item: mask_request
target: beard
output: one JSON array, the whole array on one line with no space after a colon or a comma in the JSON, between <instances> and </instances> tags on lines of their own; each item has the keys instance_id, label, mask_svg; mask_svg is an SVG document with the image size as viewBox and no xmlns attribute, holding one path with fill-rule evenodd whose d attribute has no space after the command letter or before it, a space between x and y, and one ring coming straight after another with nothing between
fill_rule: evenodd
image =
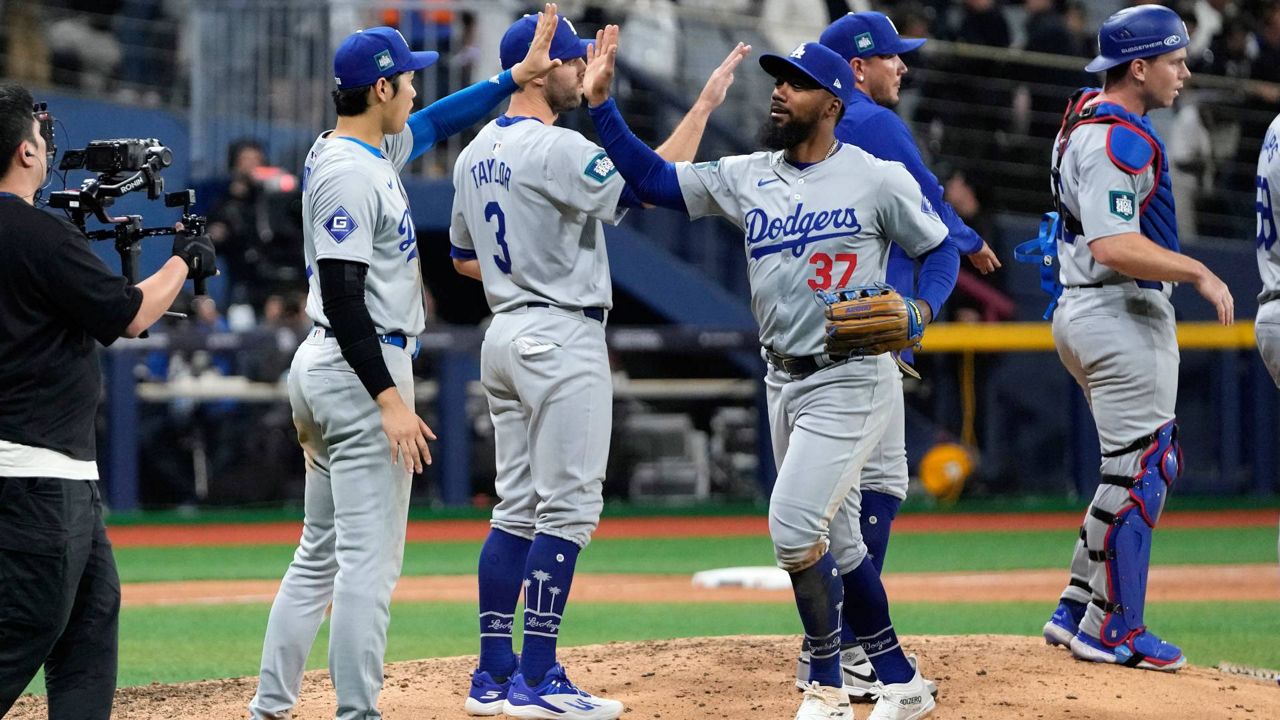
<instances>
[{"instance_id":1,"label":"beard","mask_svg":"<svg viewBox=\"0 0 1280 720\"><path fill-rule=\"evenodd\" d=\"M557 115L566 113L579 107L582 101L582 94L579 84L575 82L573 86L549 88L546 97L550 109Z\"/></svg>"},{"instance_id":2,"label":"beard","mask_svg":"<svg viewBox=\"0 0 1280 720\"><path fill-rule=\"evenodd\" d=\"M811 136L817 124L815 119L802 119L790 114L783 123L776 123L770 118L766 118L759 134L759 140L767 148L771 150L790 150L806 140Z\"/></svg>"}]
</instances>

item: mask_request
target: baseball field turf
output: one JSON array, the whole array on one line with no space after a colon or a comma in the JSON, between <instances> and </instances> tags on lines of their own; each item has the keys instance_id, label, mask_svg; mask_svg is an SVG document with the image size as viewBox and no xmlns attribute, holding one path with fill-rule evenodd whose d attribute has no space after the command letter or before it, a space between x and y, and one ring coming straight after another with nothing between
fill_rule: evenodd
<instances>
[{"instance_id":1,"label":"baseball field turf","mask_svg":"<svg viewBox=\"0 0 1280 720\"><path fill-rule=\"evenodd\" d=\"M245 602L238 599L125 603L121 619L120 686L255 675L268 608L265 597ZM772 635L798 632L794 604L775 595L762 602L666 602L627 597L625 588L613 601L572 603L560 638L563 645L718 635ZM1070 527L952 532L921 532L930 524L926 515L909 530L894 534L888 558L887 573L990 573L994 584L1004 571L1046 569L1064 571L1076 531ZM1147 619L1162 635L1180 643L1193 665L1210 666L1222 662L1280 668L1280 586L1260 599L1162 601L1150 603ZM619 575L686 575L709 568L772 564L768 537L750 534L720 537L600 537L582 555L579 572ZM286 543L203 546L146 546L115 542L122 583L279 580L294 547ZM1256 514L1245 526L1169 527L1157 532L1152 566L1208 567L1227 564L1271 572L1276 568L1277 536L1274 514ZM1007 634L1037 636L1053 605L1052 598L1041 601L928 602L914 599L893 604L895 625L906 634ZM395 602L386 661L471 654L476 651L475 608L472 601ZM474 572L479 540L413 541L405 548L404 577L467 576ZM309 661L312 668L325 666L326 629L322 629ZM1016 515L999 527L1017 528ZM39 678L30 690L42 692Z\"/></svg>"}]
</instances>

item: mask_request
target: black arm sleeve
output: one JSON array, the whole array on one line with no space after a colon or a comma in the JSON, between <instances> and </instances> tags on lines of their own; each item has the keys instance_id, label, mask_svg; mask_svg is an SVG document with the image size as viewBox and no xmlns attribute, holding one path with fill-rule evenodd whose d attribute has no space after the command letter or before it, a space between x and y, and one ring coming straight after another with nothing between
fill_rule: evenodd
<instances>
[{"instance_id":1,"label":"black arm sleeve","mask_svg":"<svg viewBox=\"0 0 1280 720\"><path fill-rule=\"evenodd\" d=\"M322 259L318 263L323 309L341 349L342 354L359 378L372 398L394 384L382 356L381 344L364 299L366 265L348 260Z\"/></svg>"}]
</instances>

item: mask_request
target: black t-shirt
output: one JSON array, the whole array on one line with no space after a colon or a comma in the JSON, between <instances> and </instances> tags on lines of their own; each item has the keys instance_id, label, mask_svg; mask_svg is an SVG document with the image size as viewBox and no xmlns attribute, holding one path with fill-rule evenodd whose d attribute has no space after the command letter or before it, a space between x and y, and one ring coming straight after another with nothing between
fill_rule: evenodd
<instances>
[{"instance_id":1,"label":"black t-shirt","mask_svg":"<svg viewBox=\"0 0 1280 720\"><path fill-rule=\"evenodd\" d=\"M121 336L141 306L142 292L112 271L90 248L88 239L71 223L36 208L11 195L0 194L0 439L24 445L52 449L78 460L96 460L94 425L101 388L98 343L109 345Z\"/></svg>"}]
</instances>

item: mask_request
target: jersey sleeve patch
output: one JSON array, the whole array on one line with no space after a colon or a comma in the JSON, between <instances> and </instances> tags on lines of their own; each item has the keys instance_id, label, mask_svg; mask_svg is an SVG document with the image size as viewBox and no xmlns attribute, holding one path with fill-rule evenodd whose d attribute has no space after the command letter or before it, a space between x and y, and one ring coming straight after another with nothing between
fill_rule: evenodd
<instances>
[{"instance_id":1,"label":"jersey sleeve patch","mask_svg":"<svg viewBox=\"0 0 1280 720\"><path fill-rule=\"evenodd\" d=\"M1113 163L1123 171L1135 175L1142 173L1152 164L1156 152L1146 137L1124 124L1117 123L1112 125L1107 134L1107 152Z\"/></svg>"},{"instance_id":2,"label":"jersey sleeve patch","mask_svg":"<svg viewBox=\"0 0 1280 720\"><path fill-rule=\"evenodd\" d=\"M1111 190L1109 194L1109 209L1112 214L1124 220L1129 221L1133 219L1136 213L1136 202L1135 193L1122 190Z\"/></svg>"},{"instance_id":3,"label":"jersey sleeve patch","mask_svg":"<svg viewBox=\"0 0 1280 720\"><path fill-rule=\"evenodd\" d=\"M359 227L357 223L343 207L339 206L330 216L325 222L323 226L336 243L341 244L355 230Z\"/></svg>"},{"instance_id":4,"label":"jersey sleeve patch","mask_svg":"<svg viewBox=\"0 0 1280 720\"><path fill-rule=\"evenodd\" d=\"M602 184L617 173L617 169L613 162L605 152L600 152L593 157L587 164L584 170L584 175Z\"/></svg>"}]
</instances>

